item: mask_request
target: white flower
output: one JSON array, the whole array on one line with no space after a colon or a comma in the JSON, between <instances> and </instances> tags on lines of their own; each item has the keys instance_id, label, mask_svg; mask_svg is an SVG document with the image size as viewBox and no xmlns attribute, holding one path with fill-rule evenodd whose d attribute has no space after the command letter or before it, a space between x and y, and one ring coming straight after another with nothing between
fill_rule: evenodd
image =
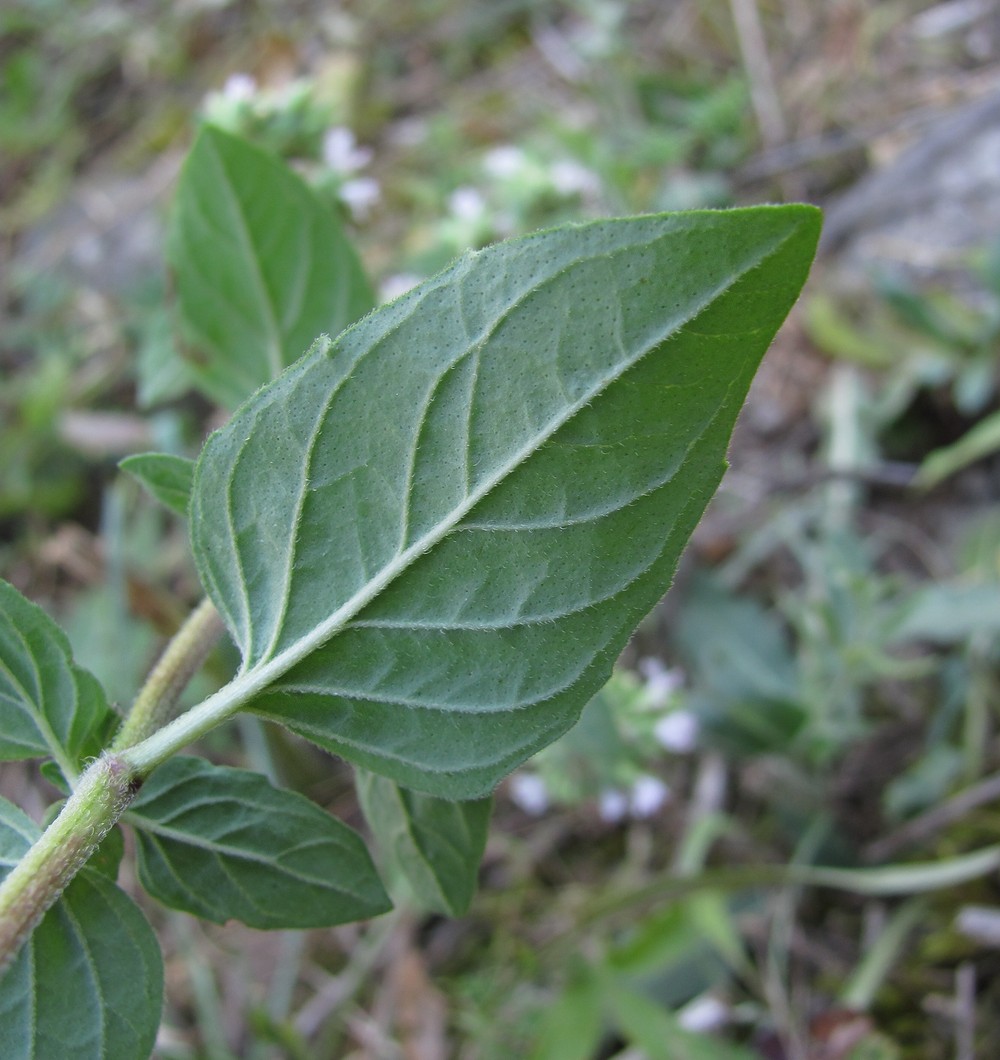
<instances>
[{"instance_id":1,"label":"white flower","mask_svg":"<svg viewBox=\"0 0 1000 1060\"><path fill-rule=\"evenodd\" d=\"M600 192L601 186L599 178L596 174L579 163L571 160L565 160L554 163L550 170L550 177L552 184L556 191L563 195L584 194L594 195Z\"/></svg>"},{"instance_id":2,"label":"white flower","mask_svg":"<svg viewBox=\"0 0 1000 1060\"><path fill-rule=\"evenodd\" d=\"M356 178L344 182L339 189L339 197L347 205L355 219L362 220L368 215L372 206L380 200L380 188L378 182L372 178Z\"/></svg>"},{"instance_id":3,"label":"white flower","mask_svg":"<svg viewBox=\"0 0 1000 1060\"><path fill-rule=\"evenodd\" d=\"M253 76L240 72L229 75L223 87L222 94L226 99L235 102L241 102L251 100L257 91L257 82Z\"/></svg>"},{"instance_id":4,"label":"white flower","mask_svg":"<svg viewBox=\"0 0 1000 1060\"><path fill-rule=\"evenodd\" d=\"M729 1022L730 1010L723 1002L710 995L702 995L684 1006L677 1014L678 1025L686 1031L698 1033L704 1033L719 1029Z\"/></svg>"},{"instance_id":5,"label":"white flower","mask_svg":"<svg viewBox=\"0 0 1000 1060\"><path fill-rule=\"evenodd\" d=\"M391 301L405 293L421 282L421 277L408 273L391 274L383 280L380 286L380 294L383 302Z\"/></svg>"},{"instance_id":6,"label":"white flower","mask_svg":"<svg viewBox=\"0 0 1000 1060\"><path fill-rule=\"evenodd\" d=\"M516 220L512 214L508 211L500 210L495 213L491 220L492 226L496 232L503 236L510 236L514 234L516 230Z\"/></svg>"},{"instance_id":7,"label":"white flower","mask_svg":"<svg viewBox=\"0 0 1000 1060\"><path fill-rule=\"evenodd\" d=\"M492 149L485 154L482 161L482 165L485 172L492 177L501 179L515 176L525 165L526 157L523 150L513 145L502 145Z\"/></svg>"},{"instance_id":8,"label":"white flower","mask_svg":"<svg viewBox=\"0 0 1000 1060\"><path fill-rule=\"evenodd\" d=\"M633 785L629 800L631 813L635 818L642 819L652 817L663 807L670 797L670 788L662 781L656 777L647 774L639 777Z\"/></svg>"},{"instance_id":9,"label":"white flower","mask_svg":"<svg viewBox=\"0 0 1000 1060\"><path fill-rule=\"evenodd\" d=\"M691 752L697 745L700 727L699 721L696 715L687 710L674 710L662 717L654 726L654 735L661 746L668 750L681 754Z\"/></svg>"},{"instance_id":10,"label":"white flower","mask_svg":"<svg viewBox=\"0 0 1000 1060\"><path fill-rule=\"evenodd\" d=\"M543 779L536 774L525 772L515 773L510 779L509 784L510 796L517 806L525 812L533 816L542 815L549 808L549 795Z\"/></svg>"},{"instance_id":11,"label":"white flower","mask_svg":"<svg viewBox=\"0 0 1000 1060\"><path fill-rule=\"evenodd\" d=\"M625 793L617 789L606 789L599 795L598 812L602 820L610 824L620 823L627 815L629 807L629 799Z\"/></svg>"},{"instance_id":12,"label":"white flower","mask_svg":"<svg viewBox=\"0 0 1000 1060\"><path fill-rule=\"evenodd\" d=\"M479 191L469 186L462 186L453 191L449 199L449 210L459 220L469 222L478 220L486 210L486 203Z\"/></svg>"},{"instance_id":13,"label":"white flower","mask_svg":"<svg viewBox=\"0 0 1000 1060\"><path fill-rule=\"evenodd\" d=\"M664 705L673 693L683 686L684 680L684 673L678 668L667 668L660 659L654 657L646 657L639 661L638 667L645 679L645 693L647 702L651 705Z\"/></svg>"},{"instance_id":14,"label":"white flower","mask_svg":"<svg viewBox=\"0 0 1000 1060\"><path fill-rule=\"evenodd\" d=\"M321 151L322 160L327 167L335 172L342 174L354 173L368 165L374 155L371 148L358 146L354 132L350 128L339 126L328 129L324 136Z\"/></svg>"}]
</instances>

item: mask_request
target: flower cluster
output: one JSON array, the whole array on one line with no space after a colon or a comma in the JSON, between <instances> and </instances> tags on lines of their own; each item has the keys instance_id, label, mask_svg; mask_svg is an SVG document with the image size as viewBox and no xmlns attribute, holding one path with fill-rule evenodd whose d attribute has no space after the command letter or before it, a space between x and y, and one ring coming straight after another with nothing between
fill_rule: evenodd
<instances>
[{"instance_id":1,"label":"flower cluster","mask_svg":"<svg viewBox=\"0 0 1000 1060\"><path fill-rule=\"evenodd\" d=\"M682 706L684 677L679 669L670 669L657 659L642 659L638 675L618 670L604 689L587 705L578 725L559 742L536 756L528 767L513 774L507 787L511 798L524 812L538 817L555 804L570 805L592 802L601 820L611 824L654 818L673 797L669 786L657 773L664 763L664 752L675 755L696 752L700 741L698 717Z\"/></svg>"}]
</instances>

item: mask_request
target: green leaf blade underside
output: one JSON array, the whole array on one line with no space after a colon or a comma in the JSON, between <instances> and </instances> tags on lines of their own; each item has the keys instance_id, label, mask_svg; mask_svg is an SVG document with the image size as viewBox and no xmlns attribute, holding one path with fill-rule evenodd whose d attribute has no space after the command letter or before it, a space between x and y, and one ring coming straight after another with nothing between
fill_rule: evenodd
<instances>
[{"instance_id":1,"label":"green leaf blade underside","mask_svg":"<svg viewBox=\"0 0 1000 1060\"><path fill-rule=\"evenodd\" d=\"M181 516L186 516L193 482L194 461L180 456L164 453L150 452L129 456L120 461L118 466L138 480L149 493L162 504Z\"/></svg>"},{"instance_id":2,"label":"green leaf blade underside","mask_svg":"<svg viewBox=\"0 0 1000 1060\"><path fill-rule=\"evenodd\" d=\"M509 770L570 728L587 699L603 684L629 634L668 587L680 552L721 478L730 431L758 362L805 281L819 231L818 210L795 206L654 216L558 229L475 253L309 354L247 404L207 444L197 465L191 511L192 540L201 579L243 652L243 679L261 690L247 705L355 762L410 787L449 799L484 796Z\"/></svg>"},{"instance_id":3,"label":"green leaf blade underside","mask_svg":"<svg viewBox=\"0 0 1000 1060\"><path fill-rule=\"evenodd\" d=\"M126 894L104 875L85 868L48 912L0 982L0 1056L29 1060L108 1060L147 1060L154 1047L162 1007L163 969L158 943L144 915ZM5 800L0 800L0 875L5 876L39 834L32 821Z\"/></svg>"},{"instance_id":4,"label":"green leaf blade underside","mask_svg":"<svg viewBox=\"0 0 1000 1060\"><path fill-rule=\"evenodd\" d=\"M324 927L379 915L391 906L360 836L300 794L273 787L262 775L245 770L215 766L201 759L182 757L170 760L153 773L125 818L136 827L140 878L145 888L165 905L220 923L234 918L254 928L277 929Z\"/></svg>"},{"instance_id":5,"label":"green leaf blade underside","mask_svg":"<svg viewBox=\"0 0 1000 1060\"><path fill-rule=\"evenodd\" d=\"M189 365L201 390L230 409L302 355L319 333L337 334L374 306L374 295L359 260L332 207L323 201L292 170L271 154L210 125L200 131L180 176L168 244L168 257L174 273L181 330L190 348Z\"/></svg>"},{"instance_id":6,"label":"green leaf blade underside","mask_svg":"<svg viewBox=\"0 0 1000 1060\"><path fill-rule=\"evenodd\" d=\"M479 866L485 847L492 807L491 798L459 802L442 799L401 788L391 780L359 768L356 772L356 784L361 805L384 858L390 868L404 877L416 897L428 910L450 916L460 916L467 911L476 890Z\"/></svg>"},{"instance_id":7,"label":"green leaf blade underside","mask_svg":"<svg viewBox=\"0 0 1000 1060\"><path fill-rule=\"evenodd\" d=\"M64 633L41 608L29 601L7 583L0 581L0 762L53 756L64 773L75 770L85 758L98 754L106 737L116 719L96 678L73 662L70 645Z\"/></svg>"}]
</instances>

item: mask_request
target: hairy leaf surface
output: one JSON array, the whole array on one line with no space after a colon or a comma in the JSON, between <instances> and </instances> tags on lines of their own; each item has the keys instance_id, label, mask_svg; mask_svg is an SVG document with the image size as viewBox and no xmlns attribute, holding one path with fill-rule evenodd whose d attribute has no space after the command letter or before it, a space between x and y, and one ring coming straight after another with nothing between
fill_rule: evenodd
<instances>
[{"instance_id":1,"label":"hairy leaf surface","mask_svg":"<svg viewBox=\"0 0 1000 1060\"><path fill-rule=\"evenodd\" d=\"M0 982L0 1056L25 1060L97 1060L142 1058L152 1054L162 1008L163 966L157 941L143 914L127 895L103 874L84 868L44 918ZM0 876L6 876L40 833L34 823L6 800L0 800Z\"/></svg>"},{"instance_id":2,"label":"hairy leaf surface","mask_svg":"<svg viewBox=\"0 0 1000 1060\"><path fill-rule=\"evenodd\" d=\"M174 454L151 452L129 456L119 462L119 467L135 477L156 500L182 516L186 515L192 486L194 461Z\"/></svg>"},{"instance_id":3,"label":"hairy leaf surface","mask_svg":"<svg viewBox=\"0 0 1000 1060\"><path fill-rule=\"evenodd\" d=\"M190 347L190 366L199 385L209 397L231 408L299 357L321 331L336 334L371 309L375 299L359 261L333 209L275 156L212 126L203 127L185 163L177 190L167 253L174 272L182 332Z\"/></svg>"},{"instance_id":4,"label":"hairy leaf surface","mask_svg":"<svg viewBox=\"0 0 1000 1060\"><path fill-rule=\"evenodd\" d=\"M273 787L262 775L246 770L215 766L199 758L182 757L170 760L154 772L133 804L126 819L138 827L139 873L144 887L164 904L221 923L235 918L253 927L269 929L323 927L378 915L391 907L367 850L357 833L299 794Z\"/></svg>"},{"instance_id":5,"label":"hairy leaf surface","mask_svg":"<svg viewBox=\"0 0 1000 1060\"><path fill-rule=\"evenodd\" d=\"M428 909L445 915L458 916L466 912L475 893L479 866L485 848L492 806L491 799L457 802L407 790L391 780L359 768L356 772L356 783L361 805L390 872L401 873L421 903Z\"/></svg>"},{"instance_id":6,"label":"hairy leaf surface","mask_svg":"<svg viewBox=\"0 0 1000 1060\"><path fill-rule=\"evenodd\" d=\"M483 796L510 769L564 732L605 679L632 630L668 586L680 552L722 475L729 434L759 359L798 293L815 249L820 215L811 207L788 206L643 217L556 229L475 253L311 352L247 403L206 445L197 465L191 508L192 539L200 576L244 656L240 681L250 708L407 787L458 800Z\"/></svg>"},{"instance_id":7,"label":"hairy leaf surface","mask_svg":"<svg viewBox=\"0 0 1000 1060\"><path fill-rule=\"evenodd\" d=\"M6 582L0 582L0 761L53 756L62 769L74 772L84 758L98 753L115 717L96 678L74 663L66 634L36 605L30 602Z\"/></svg>"}]
</instances>

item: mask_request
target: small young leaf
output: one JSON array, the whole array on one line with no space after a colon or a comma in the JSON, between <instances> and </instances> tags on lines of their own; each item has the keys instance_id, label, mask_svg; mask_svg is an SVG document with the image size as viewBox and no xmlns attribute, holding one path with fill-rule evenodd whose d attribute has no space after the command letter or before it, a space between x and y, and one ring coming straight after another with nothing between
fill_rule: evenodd
<instances>
[{"instance_id":1,"label":"small young leaf","mask_svg":"<svg viewBox=\"0 0 1000 1060\"><path fill-rule=\"evenodd\" d=\"M528 1060L591 1060L599 1051L605 1021L602 992L595 978L584 969L574 975L561 994L546 1008L537 1037Z\"/></svg>"},{"instance_id":2,"label":"small young leaf","mask_svg":"<svg viewBox=\"0 0 1000 1060\"><path fill-rule=\"evenodd\" d=\"M402 785L454 800L482 797L513 767L566 731L607 676L634 627L668 587L681 550L721 478L730 431L761 355L800 291L819 237L819 212L808 206L789 206L642 217L555 229L474 253L311 352L252 399L206 444L196 468L190 515L195 558L203 582L241 650L247 707Z\"/></svg>"},{"instance_id":3,"label":"small young leaf","mask_svg":"<svg viewBox=\"0 0 1000 1060\"><path fill-rule=\"evenodd\" d=\"M162 1008L163 968L158 944L143 914L127 895L101 873L84 868L46 915L0 981L0 1056L28 1060L108 1060L147 1060L154 1046ZM40 833L32 821L11 804L0 799L0 877L6 875Z\"/></svg>"},{"instance_id":4,"label":"small young leaf","mask_svg":"<svg viewBox=\"0 0 1000 1060\"><path fill-rule=\"evenodd\" d=\"M413 792L400 787L390 780L357 768L356 784L363 811L387 863L405 877L416 896L428 909L445 915L458 916L466 912L475 892L479 866L485 847L492 805L491 799L457 802Z\"/></svg>"},{"instance_id":5,"label":"small young leaf","mask_svg":"<svg viewBox=\"0 0 1000 1060\"><path fill-rule=\"evenodd\" d=\"M119 467L139 480L153 497L178 514L186 517L193 480L194 461L183 457L164 453L151 452L127 457L119 462Z\"/></svg>"},{"instance_id":6,"label":"small young leaf","mask_svg":"<svg viewBox=\"0 0 1000 1060\"><path fill-rule=\"evenodd\" d=\"M757 1054L715 1038L686 1031L679 1025L675 1016L638 991L617 981L610 975L602 975L603 996L625 1041L638 1045L650 1060L753 1060Z\"/></svg>"},{"instance_id":7,"label":"small young leaf","mask_svg":"<svg viewBox=\"0 0 1000 1060\"><path fill-rule=\"evenodd\" d=\"M333 210L278 158L212 126L203 127L185 163L178 186L167 252L174 273L182 334L191 346L190 367L199 386L209 397L232 408L301 355L320 332L338 333L373 307L374 296L357 257Z\"/></svg>"},{"instance_id":8,"label":"small young leaf","mask_svg":"<svg viewBox=\"0 0 1000 1060\"><path fill-rule=\"evenodd\" d=\"M139 875L144 887L165 905L221 923L234 918L252 927L272 929L322 927L379 915L391 907L361 837L301 795L273 787L262 775L245 770L216 766L197 758L181 757L170 760L152 774L125 819L138 827Z\"/></svg>"},{"instance_id":9,"label":"small young leaf","mask_svg":"<svg viewBox=\"0 0 1000 1060\"><path fill-rule=\"evenodd\" d=\"M52 756L63 771L73 773L82 760L98 753L116 720L95 677L74 664L66 635L45 613L6 582L0 581L0 761Z\"/></svg>"},{"instance_id":10,"label":"small young leaf","mask_svg":"<svg viewBox=\"0 0 1000 1060\"><path fill-rule=\"evenodd\" d=\"M993 412L972 427L954 443L934 450L922 462L915 479L915 484L926 489L933 488L949 477L971 464L995 453L1000 449L1000 413Z\"/></svg>"}]
</instances>

